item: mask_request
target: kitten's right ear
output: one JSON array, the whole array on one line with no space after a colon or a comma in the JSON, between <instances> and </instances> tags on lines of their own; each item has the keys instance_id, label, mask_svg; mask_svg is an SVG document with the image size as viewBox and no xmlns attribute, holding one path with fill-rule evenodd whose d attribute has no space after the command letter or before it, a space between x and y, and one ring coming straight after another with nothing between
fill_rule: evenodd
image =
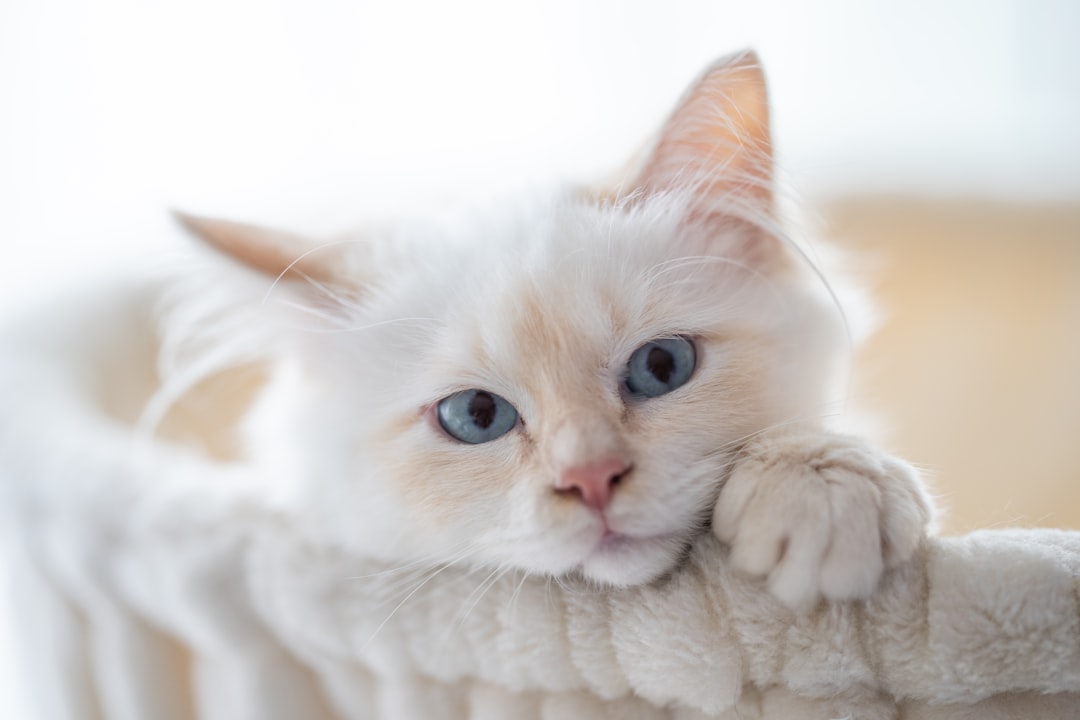
<instances>
[{"instance_id":1,"label":"kitten's right ear","mask_svg":"<svg viewBox=\"0 0 1080 720\"><path fill-rule=\"evenodd\" d=\"M272 278L308 280L324 285L337 286L348 284L345 270L346 264L341 244L319 244L294 234L253 225L197 216L173 210L174 217L185 229L214 248L247 266Z\"/></svg>"}]
</instances>

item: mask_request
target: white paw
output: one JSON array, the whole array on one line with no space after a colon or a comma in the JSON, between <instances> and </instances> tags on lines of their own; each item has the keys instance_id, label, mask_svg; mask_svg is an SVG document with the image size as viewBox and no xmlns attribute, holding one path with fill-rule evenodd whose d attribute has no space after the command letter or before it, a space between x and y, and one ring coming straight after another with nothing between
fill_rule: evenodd
<instances>
[{"instance_id":1,"label":"white paw","mask_svg":"<svg viewBox=\"0 0 1080 720\"><path fill-rule=\"evenodd\" d=\"M748 446L720 492L713 518L713 529L718 538L731 546L731 560L736 569L765 578L772 593L788 606L804 611L823 597L840 600L866 597L874 591L885 568L893 567L909 559L928 530L932 510L928 496L915 470L909 464L884 454L854 437L818 432L784 432L756 439Z\"/></svg>"}]
</instances>

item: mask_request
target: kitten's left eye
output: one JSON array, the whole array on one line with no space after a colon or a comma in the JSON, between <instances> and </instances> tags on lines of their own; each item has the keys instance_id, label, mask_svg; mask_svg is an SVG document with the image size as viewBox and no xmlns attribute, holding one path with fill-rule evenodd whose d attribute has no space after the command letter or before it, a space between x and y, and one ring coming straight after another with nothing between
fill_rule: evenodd
<instances>
[{"instance_id":1,"label":"kitten's left eye","mask_svg":"<svg viewBox=\"0 0 1080 720\"><path fill-rule=\"evenodd\" d=\"M690 377L696 365L696 353L693 342L683 337L657 339L637 349L630 357L625 385L633 395L651 398L670 392L686 383Z\"/></svg>"},{"instance_id":2,"label":"kitten's left eye","mask_svg":"<svg viewBox=\"0 0 1080 720\"><path fill-rule=\"evenodd\" d=\"M436 413L440 426L454 438L468 444L476 444L485 443L497 439L511 430L517 422L518 414L513 406L503 398L493 393L477 389L471 389L456 393L440 401L437 406Z\"/></svg>"}]
</instances>

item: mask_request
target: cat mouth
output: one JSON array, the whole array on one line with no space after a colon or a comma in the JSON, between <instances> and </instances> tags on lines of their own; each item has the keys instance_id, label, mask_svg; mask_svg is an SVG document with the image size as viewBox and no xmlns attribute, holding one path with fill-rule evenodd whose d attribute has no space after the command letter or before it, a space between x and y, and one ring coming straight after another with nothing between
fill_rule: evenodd
<instances>
[{"instance_id":1,"label":"cat mouth","mask_svg":"<svg viewBox=\"0 0 1080 720\"><path fill-rule=\"evenodd\" d=\"M627 554L653 547L662 547L682 543L682 536L677 533L668 533L652 535L637 536L606 529L603 534L590 553L590 557L601 555L618 555Z\"/></svg>"},{"instance_id":2,"label":"cat mouth","mask_svg":"<svg viewBox=\"0 0 1080 720\"><path fill-rule=\"evenodd\" d=\"M625 548L636 542L648 540L648 537L639 538L635 538L629 535L608 529L606 529L594 549L592 553L613 552L617 552L621 549Z\"/></svg>"},{"instance_id":3,"label":"cat mouth","mask_svg":"<svg viewBox=\"0 0 1080 720\"><path fill-rule=\"evenodd\" d=\"M676 562L685 541L681 534L676 533L636 536L606 529L578 567L586 578L613 586L628 586L648 582L663 574Z\"/></svg>"}]
</instances>

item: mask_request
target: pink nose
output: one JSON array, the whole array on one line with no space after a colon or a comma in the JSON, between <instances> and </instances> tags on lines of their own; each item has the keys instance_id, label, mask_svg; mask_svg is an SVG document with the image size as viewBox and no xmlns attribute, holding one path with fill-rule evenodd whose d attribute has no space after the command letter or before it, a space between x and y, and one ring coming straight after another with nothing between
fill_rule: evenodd
<instances>
[{"instance_id":1,"label":"pink nose","mask_svg":"<svg viewBox=\"0 0 1080 720\"><path fill-rule=\"evenodd\" d=\"M609 503L615 487L632 468L622 460L613 457L564 470L556 486L556 492L577 495L586 505L599 511L603 511Z\"/></svg>"}]
</instances>

